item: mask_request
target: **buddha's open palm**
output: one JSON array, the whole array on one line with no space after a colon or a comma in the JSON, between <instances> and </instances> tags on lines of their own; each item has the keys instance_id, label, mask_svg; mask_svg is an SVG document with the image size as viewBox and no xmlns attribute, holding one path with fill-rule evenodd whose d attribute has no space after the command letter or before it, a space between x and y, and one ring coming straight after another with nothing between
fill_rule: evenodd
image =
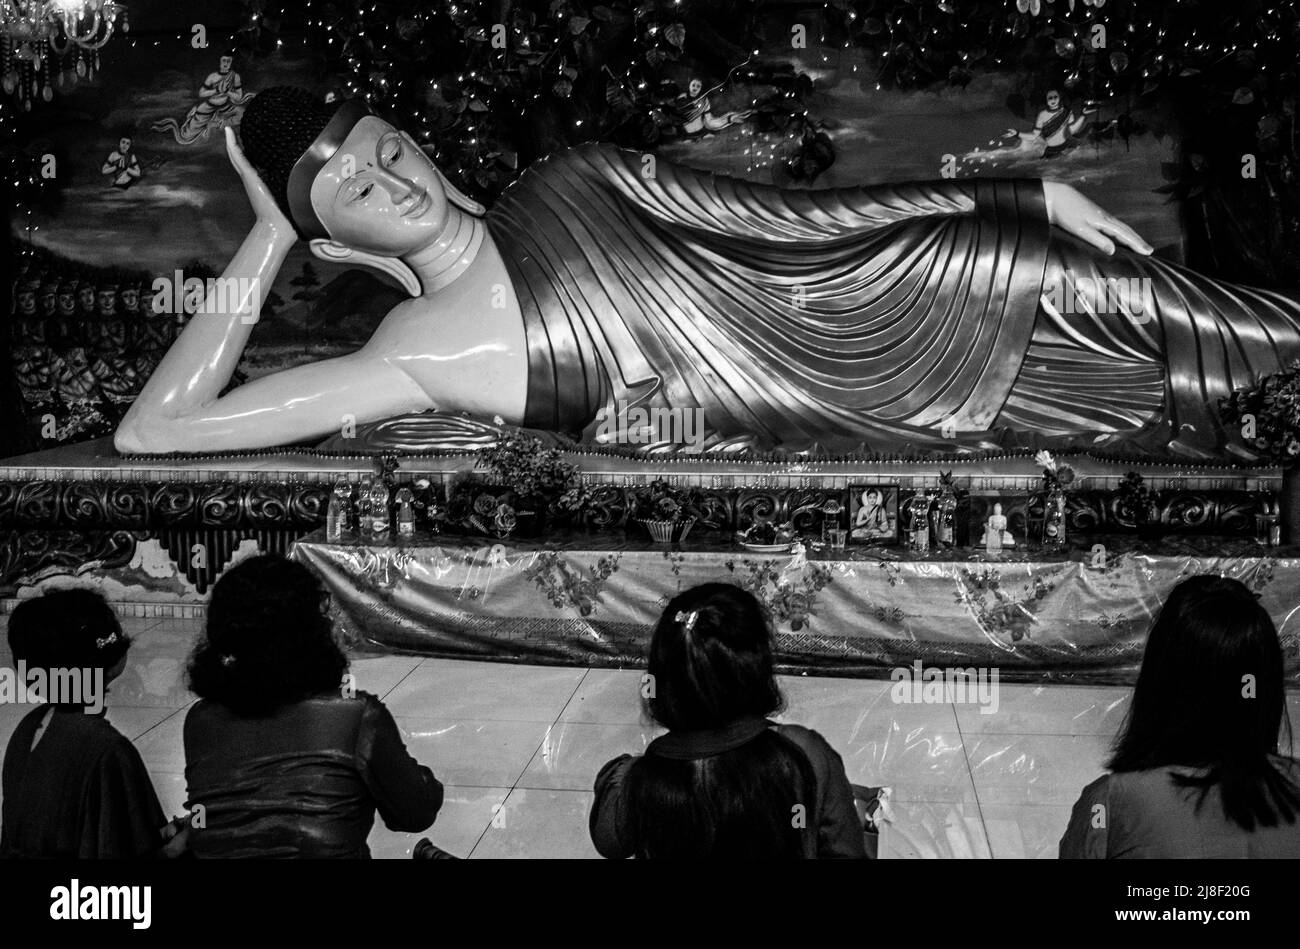
<instances>
[{"instance_id":1,"label":"buddha's open palm","mask_svg":"<svg viewBox=\"0 0 1300 949\"><path fill-rule=\"evenodd\" d=\"M1143 255L1150 255L1153 248L1133 229L1104 210L1071 186L1056 182L1044 181L1043 185L1048 219L1052 224L1073 235L1108 255L1113 254L1117 243Z\"/></svg>"}]
</instances>

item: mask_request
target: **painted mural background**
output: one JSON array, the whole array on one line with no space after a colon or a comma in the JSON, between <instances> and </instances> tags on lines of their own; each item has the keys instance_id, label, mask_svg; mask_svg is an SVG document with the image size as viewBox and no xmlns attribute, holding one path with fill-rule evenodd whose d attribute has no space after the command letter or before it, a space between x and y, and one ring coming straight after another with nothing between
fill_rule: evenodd
<instances>
[{"instance_id":1,"label":"painted mural background","mask_svg":"<svg viewBox=\"0 0 1300 949\"><path fill-rule=\"evenodd\" d=\"M11 222L15 268L10 305L10 363L23 417L15 446L30 449L109 433L182 324L185 315L150 313L154 280L181 272L185 277L218 275L253 223L241 186L226 157L222 126L236 123L247 99L272 86L290 84L327 92L340 90L309 43L277 41L269 50L241 44L248 4L211 2L181 5L146 0L131 5L131 33L107 43L94 74L32 108L21 149L30 156L55 155L60 185L24 206ZM1001 69L973 70L966 82L905 89L866 81L846 48L814 42L802 50L776 44L761 50L764 60L782 60L808 83L803 100L835 147L835 161L811 181L792 181L780 162L789 138L739 119L713 131L699 127L699 99L691 95L692 64L683 60L672 78L683 91L682 127L656 145L661 159L793 187L830 187L936 178L945 174L1048 178L1071 183L1133 225L1169 260L1185 260L1185 225L1170 182L1182 161L1183 132L1158 95L1117 103L1064 93L1065 107L1083 128L1070 147L1049 155L1029 138L1056 77ZM369 273L322 264L300 244L282 270L239 370L241 379L357 348L401 296L399 288ZM708 85L707 110L716 122L745 113L761 93L735 79ZM194 25L204 24L206 45L197 45Z\"/></svg>"}]
</instances>

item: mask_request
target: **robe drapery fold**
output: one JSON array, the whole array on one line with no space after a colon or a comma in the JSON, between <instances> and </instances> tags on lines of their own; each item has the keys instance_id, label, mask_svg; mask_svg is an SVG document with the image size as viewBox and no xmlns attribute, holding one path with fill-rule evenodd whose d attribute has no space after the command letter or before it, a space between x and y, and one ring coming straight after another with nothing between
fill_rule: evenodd
<instances>
[{"instance_id":1,"label":"robe drapery fold","mask_svg":"<svg viewBox=\"0 0 1300 949\"><path fill-rule=\"evenodd\" d=\"M702 409L705 428L727 439L743 435L764 446L941 443L941 430L986 431L1008 398L1032 334L1048 243L1041 185L1037 182L965 181L813 191L785 191L658 162L649 178L641 154L595 145L564 151L528 169L488 214L489 226L509 267L526 325L531 360L526 426L574 432L590 428L599 409L625 401L632 406Z\"/></svg>"},{"instance_id":2,"label":"robe drapery fold","mask_svg":"<svg viewBox=\"0 0 1300 949\"><path fill-rule=\"evenodd\" d=\"M1058 436L1213 454L1226 439L1217 419L1217 398L1300 356L1300 308L1292 297L1223 284L1169 263L1124 252L1108 257L1049 227L1041 181L974 179L808 191L785 190L693 170L607 145L588 145L558 153L531 166L488 213L487 224L505 259L524 318L530 357L526 426L592 438L598 413L621 406L700 410L714 441L741 440L757 446L834 451L993 444L1031 443ZM1141 280L1146 315L1082 305L1065 313L1039 302L1049 291L1112 280Z\"/></svg>"}]
</instances>

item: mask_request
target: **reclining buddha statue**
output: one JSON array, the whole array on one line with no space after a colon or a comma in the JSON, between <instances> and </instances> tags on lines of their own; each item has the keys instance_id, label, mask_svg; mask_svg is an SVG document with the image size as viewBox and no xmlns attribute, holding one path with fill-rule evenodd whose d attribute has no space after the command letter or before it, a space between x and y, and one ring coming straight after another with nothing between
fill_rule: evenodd
<instances>
[{"instance_id":1,"label":"reclining buddha statue","mask_svg":"<svg viewBox=\"0 0 1300 949\"><path fill-rule=\"evenodd\" d=\"M275 87L255 97L226 146L255 211L256 223L223 274L249 288L245 298L223 309L210 298L168 351L115 433L121 452L209 452L282 446L337 434L342 426L420 415L485 419L592 440L598 419L618 406L701 411L710 446L829 451L1026 446L1057 438L1090 445L1130 443L1195 456L1220 455L1231 438L1218 422L1217 399L1300 356L1300 303L1295 296L1221 283L1157 258L1138 234L1068 185L1040 180L972 179L820 190L787 190L690 169L609 145L589 144L559 152L531 165L488 211L453 187L415 142L356 99L327 103L303 90ZM226 390L278 270L298 238L323 260L376 269L400 283L411 297L392 308L360 351L283 370ZM1078 288L1116 285L1142 288L1107 307Z\"/></svg>"}]
</instances>

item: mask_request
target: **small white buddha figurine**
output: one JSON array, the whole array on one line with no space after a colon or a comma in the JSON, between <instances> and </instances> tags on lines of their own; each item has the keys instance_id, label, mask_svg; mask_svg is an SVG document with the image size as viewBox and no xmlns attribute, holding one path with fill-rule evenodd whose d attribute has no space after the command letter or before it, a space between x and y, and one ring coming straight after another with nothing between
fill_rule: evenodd
<instances>
[{"instance_id":1,"label":"small white buddha figurine","mask_svg":"<svg viewBox=\"0 0 1300 949\"><path fill-rule=\"evenodd\" d=\"M986 521L985 536L985 544L986 552L993 554L998 553L1005 547L1015 547L1015 542L1013 537L1007 529L1008 521L1002 510L1001 503L995 503L992 513Z\"/></svg>"}]
</instances>

